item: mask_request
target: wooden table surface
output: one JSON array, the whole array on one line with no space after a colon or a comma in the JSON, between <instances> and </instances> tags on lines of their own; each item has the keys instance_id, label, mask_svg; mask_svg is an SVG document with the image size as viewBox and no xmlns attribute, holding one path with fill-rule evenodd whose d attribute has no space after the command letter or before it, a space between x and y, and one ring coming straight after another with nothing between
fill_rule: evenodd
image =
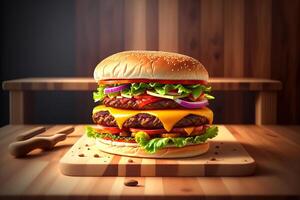
<instances>
[{"instance_id":1,"label":"wooden table surface","mask_svg":"<svg viewBox=\"0 0 300 200\"><path fill-rule=\"evenodd\" d=\"M112 197L126 199L139 199L139 197L157 198L164 197L174 197L184 199L200 197L212 197L221 198L226 197L239 198L244 196L264 199L276 197L278 198L295 197L300 198L300 126L267 126L245 125L226 125L226 126L257 162L257 166L256 175L247 177L190 177L186 178L178 177L133 177L139 181L139 187L128 187L123 184L128 177L70 177L62 175L59 170L58 165L59 160L70 147L83 133L83 126L78 125L73 133L69 135L68 139L57 146L55 150L46 152L34 151L29 157L21 159L16 159L9 155L7 148L8 144L13 141L17 134L36 126L27 125L8 125L0 129L0 150L1 154L0 163L0 199L20 198L38 198L56 199L82 197L99 199L101 198ZM47 126L51 132L63 127L64 124L59 126Z\"/></svg>"}]
</instances>

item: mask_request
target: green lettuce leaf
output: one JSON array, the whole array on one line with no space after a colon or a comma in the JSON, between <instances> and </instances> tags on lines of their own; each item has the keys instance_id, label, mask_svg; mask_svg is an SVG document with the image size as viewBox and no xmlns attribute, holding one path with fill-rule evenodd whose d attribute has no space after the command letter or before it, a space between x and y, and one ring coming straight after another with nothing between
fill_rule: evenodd
<instances>
[{"instance_id":1,"label":"green lettuce leaf","mask_svg":"<svg viewBox=\"0 0 300 200\"><path fill-rule=\"evenodd\" d=\"M132 98L133 97L130 89L123 89L125 90L121 91L121 96L128 98Z\"/></svg>"},{"instance_id":2,"label":"green lettuce leaf","mask_svg":"<svg viewBox=\"0 0 300 200\"><path fill-rule=\"evenodd\" d=\"M132 83L130 89L131 89L131 93L134 94L144 93L144 91L150 86L146 83Z\"/></svg>"},{"instance_id":3,"label":"green lettuce leaf","mask_svg":"<svg viewBox=\"0 0 300 200\"><path fill-rule=\"evenodd\" d=\"M160 87L162 87L166 84L157 83L153 82L155 83L148 83L151 88Z\"/></svg>"},{"instance_id":4,"label":"green lettuce leaf","mask_svg":"<svg viewBox=\"0 0 300 200\"><path fill-rule=\"evenodd\" d=\"M109 132L105 133L106 132L100 133L96 132L92 127L88 126L86 126L85 129L85 134L90 138L96 139L99 138L109 138L113 140L124 140L129 142L130 141L134 141L136 140L132 137L127 137L115 135L108 133Z\"/></svg>"},{"instance_id":5,"label":"green lettuce leaf","mask_svg":"<svg viewBox=\"0 0 300 200\"><path fill-rule=\"evenodd\" d=\"M197 136L193 137L189 137L169 138L156 138L150 139L149 135L146 133L141 131L136 133L135 135L135 139L138 144L147 152L150 153L154 153L170 144L172 144L176 146L177 147L183 147L190 143L195 144L203 143L204 142L209 139L214 138L218 133L218 128L217 126L213 126L208 128L204 134Z\"/></svg>"},{"instance_id":6,"label":"green lettuce leaf","mask_svg":"<svg viewBox=\"0 0 300 200\"><path fill-rule=\"evenodd\" d=\"M106 95L107 94L104 94L105 85L99 85L96 92L93 92L93 96L94 102L102 101Z\"/></svg>"},{"instance_id":7,"label":"green lettuce leaf","mask_svg":"<svg viewBox=\"0 0 300 200\"><path fill-rule=\"evenodd\" d=\"M95 102L102 101L105 96L107 96L111 98L115 97L119 95L129 98L142 94L144 94L146 90L152 91L158 94L162 95L166 95L171 91L176 90L178 91L178 95L187 95L191 94L196 100L202 93L204 93L207 99L214 99L214 97L208 94L206 94L211 92L211 87L208 87L204 85L198 84L191 85L173 84L148 83L131 83L129 88L127 89L122 90L124 91L108 94L104 94L105 85L100 85L97 89L97 91L93 93L93 97ZM117 87L117 84L113 85Z\"/></svg>"},{"instance_id":8,"label":"green lettuce leaf","mask_svg":"<svg viewBox=\"0 0 300 200\"><path fill-rule=\"evenodd\" d=\"M203 91L202 87L199 86L193 89L192 90L192 94L195 99L199 97L202 93Z\"/></svg>"},{"instance_id":9,"label":"green lettuce leaf","mask_svg":"<svg viewBox=\"0 0 300 200\"><path fill-rule=\"evenodd\" d=\"M91 138L95 138L95 132L93 128L89 126L86 126L85 128L85 132L87 136Z\"/></svg>"},{"instance_id":10,"label":"green lettuce leaf","mask_svg":"<svg viewBox=\"0 0 300 200\"><path fill-rule=\"evenodd\" d=\"M130 97L134 96L139 95L144 93L149 86L147 83L133 83L131 84L129 89L124 89L126 90L121 91L121 95L122 94L129 96L132 96Z\"/></svg>"},{"instance_id":11,"label":"green lettuce leaf","mask_svg":"<svg viewBox=\"0 0 300 200\"><path fill-rule=\"evenodd\" d=\"M216 126L212 126L208 128L204 134L196 136L194 139L193 143L197 143L195 144L205 142L206 140L211 139L217 136L218 132L218 127Z\"/></svg>"},{"instance_id":12,"label":"green lettuce leaf","mask_svg":"<svg viewBox=\"0 0 300 200\"><path fill-rule=\"evenodd\" d=\"M195 99L199 97L202 93L210 93L211 91L211 87L208 87L204 85L198 84L191 85L173 84L164 84L150 83L148 88L146 89L154 89L155 92L161 95L165 95L169 92L173 90L178 90L178 95L192 94ZM209 96L211 100L213 98L210 94Z\"/></svg>"},{"instance_id":13,"label":"green lettuce leaf","mask_svg":"<svg viewBox=\"0 0 300 200\"><path fill-rule=\"evenodd\" d=\"M192 93L193 90L188 88L189 87L184 86L180 84L176 84L178 85L175 85L175 89L178 89L178 93L181 94L188 94Z\"/></svg>"},{"instance_id":14,"label":"green lettuce leaf","mask_svg":"<svg viewBox=\"0 0 300 200\"><path fill-rule=\"evenodd\" d=\"M206 94L211 92L211 87L204 86L204 85L197 84L195 85L190 85L186 87L191 88L193 97L196 99L197 98L203 93L205 93ZM212 97L211 95L208 96Z\"/></svg>"}]
</instances>

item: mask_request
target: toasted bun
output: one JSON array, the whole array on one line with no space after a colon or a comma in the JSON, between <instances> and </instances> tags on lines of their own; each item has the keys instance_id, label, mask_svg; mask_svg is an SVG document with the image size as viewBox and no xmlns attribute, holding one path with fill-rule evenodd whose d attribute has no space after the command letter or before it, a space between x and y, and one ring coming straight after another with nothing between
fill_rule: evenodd
<instances>
[{"instance_id":1,"label":"toasted bun","mask_svg":"<svg viewBox=\"0 0 300 200\"><path fill-rule=\"evenodd\" d=\"M208 73L202 64L197 60L191 57L182 54L158 51L124 51L110 56L105 59L98 64L94 71L94 77L97 82L100 80L108 80L131 79L144 79L167 80L199 80L208 81Z\"/></svg>"},{"instance_id":2,"label":"toasted bun","mask_svg":"<svg viewBox=\"0 0 300 200\"><path fill-rule=\"evenodd\" d=\"M133 157L150 158L181 158L198 156L207 152L209 148L209 144L208 142L200 144L195 145L191 145L179 148L175 147L172 147L164 148L160 150L153 154L148 153L144 151L141 147L131 146L118 146L101 142L101 140L96 140L96 147L98 148L102 151L107 153Z\"/></svg>"}]
</instances>

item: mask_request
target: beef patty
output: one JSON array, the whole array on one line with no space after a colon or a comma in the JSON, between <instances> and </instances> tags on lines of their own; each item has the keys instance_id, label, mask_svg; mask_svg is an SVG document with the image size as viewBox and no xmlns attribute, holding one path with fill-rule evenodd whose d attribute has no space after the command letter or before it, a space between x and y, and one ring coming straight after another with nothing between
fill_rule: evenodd
<instances>
[{"instance_id":1,"label":"beef patty","mask_svg":"<svg viewBox=\"0 0 300 200\"><path fill-rule=\"evenodd\" d=\"M156 102L150 103L142 107L139 106L143 99L127 98L113 98L105 97L102 103L107 106L110 107L125 109L142 110L161 109L180 109L185 108L177 104L174 100L168 99L161 99L161 100Z\"/></svg>"},{"instance_id":2,"label":"beef patty","mask_svg":"<svg viewBox=\"0 0 300 200\"><path fill-rule=\"evenodd\" d=\"M123 128L136 128L155 129L159 129L163 128L163 125L160 120L156 117L152 115L145 113L140 113L126 120L123 125ZM176 123L174 127L182 127L195 126L199 126L204 125L209 123L208 119L205 117L191 114L186 116ZM112 126L116 127L118 125L117 124L113 116L107 111L100 111L94 114L93 115L93 119L94 123L105 126Z\"/></svg>"}]
</instances>

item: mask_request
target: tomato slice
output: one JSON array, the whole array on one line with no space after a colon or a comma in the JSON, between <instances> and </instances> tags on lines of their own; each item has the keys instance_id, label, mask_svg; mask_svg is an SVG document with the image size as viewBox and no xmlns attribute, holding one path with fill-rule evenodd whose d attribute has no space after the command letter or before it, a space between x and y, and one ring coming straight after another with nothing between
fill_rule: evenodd
<instances>
[{"instance_id":1,"label":"tomato slice","mask_svg":"<svg viewBox=\"0 0 300 200\"><path fill-rule=\"evenodd\" d=\"M152 103L162 100L160 99L147 99L142 101L138 104L140 108L143 108L144 106L149 104Z\"/></svg>"},{"instance_id":2,"label":"tomato slice","mask_svg":"<svg viewBox=\"0 0 300 200\"><path fill-rule=\"evenodd\" d=\"M151 103L156 102L161 100L161 98L152 96L151 95L144 94L135 96L133 97L136 99L138 100L136 101L138 104L140 108L142 108L146 105Z\"/></svg>"},{"instance_id":3,"label":"tomato slice","mask_svg":"<svg viewBox=\"0 0 300 200\"><path fill-rule=\"evenodd\" d=\"M207 81L201 80L167 80L149 79L123 79L117 80L109 79L107 80L100 80L99 79L98 84L118 84L135 83L139 83L143 82L144 83L148 83L155 82L163 84L201 84L206 85L207 83Z\"/></svg>"},{"instance_id":4,"label":"tomato slice","mask_svg":"<svg viewBox=\"0 0 300 200\"><path fill-rule=\"evenodd\" d=\"M150 95L139 95L134 97L138 100L136 101L141 109L142 108L144 107L144 106L149 104L152 103L156 102L161 100L162 99L158 97L154 97Z\"/></svg>"},{"instance_id":5,"label":"tomato slice","mask_svg":"<svg viewBox=\"0 0 300 200\"><path fill-rule=\"evenodd\" d=\"M95 126L93 126L93 128L96 132L101 133L105 132L106 133L115 134L119 134L121 131L122 130L117 127L109 127L98 125Z\"/></svg>"}]
</instances>

